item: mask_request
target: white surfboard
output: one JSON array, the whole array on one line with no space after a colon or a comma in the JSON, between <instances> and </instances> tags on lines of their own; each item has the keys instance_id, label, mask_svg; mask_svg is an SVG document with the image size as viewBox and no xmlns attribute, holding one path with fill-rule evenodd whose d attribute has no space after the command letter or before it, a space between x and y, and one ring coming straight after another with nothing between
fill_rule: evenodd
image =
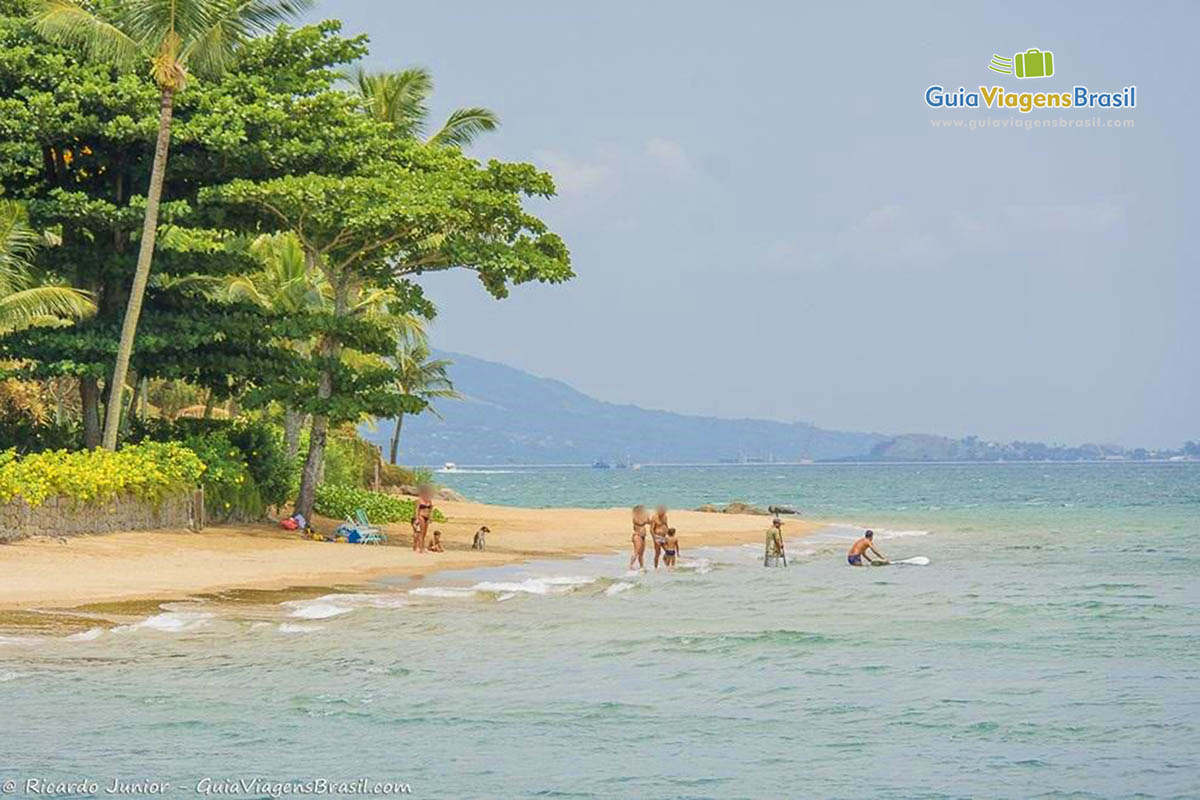
<instances>
[{"instance_id":1,"label":"white surfboard","mask_svg":"<svg viewBox=\"0 0 1200 800\"><path fill-rule=\"evenodd\" d=\"M894 565L903 565L926 566L930 564L930 558L923 556L916 556L906 559L893 561L889 562Z\"/></svg>"}]
</instances>

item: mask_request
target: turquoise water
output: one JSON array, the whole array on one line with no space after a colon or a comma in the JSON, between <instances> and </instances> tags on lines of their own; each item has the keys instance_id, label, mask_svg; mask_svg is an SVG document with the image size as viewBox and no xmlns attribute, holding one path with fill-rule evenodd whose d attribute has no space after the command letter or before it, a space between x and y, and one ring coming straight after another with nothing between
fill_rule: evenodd
<instances>
[{"instance_id":1,"label":"turquoise water","mask_svg":"<svg viewBox=\"0 0 1200 800\"><path fill-rule=\"evenodd\" d=\"M626 575L623 554L451 574L279 605L177 605L127 628L64 639L7 639L0 646L0 778L96 779L100 790L58 796L102 796L111 777L170 781L169 796L193 796L202 778L402 781L419 797L739 798L1200 797L1200 555L1200 464L1106 464L597 470L553 470L444 476L447 483L478 499L528 505L624 505L636 501L686 506L730 500L790 504L831 523L817 535L790 541L791 568L764 571L758 547L691 549L683 530L684 568L670 574ZM931 565L857 570L844 566L843 551L856 529L840 523L868 524L881 531L879 547L892 558L926 555Z\"/></svg>"}]
</instances>

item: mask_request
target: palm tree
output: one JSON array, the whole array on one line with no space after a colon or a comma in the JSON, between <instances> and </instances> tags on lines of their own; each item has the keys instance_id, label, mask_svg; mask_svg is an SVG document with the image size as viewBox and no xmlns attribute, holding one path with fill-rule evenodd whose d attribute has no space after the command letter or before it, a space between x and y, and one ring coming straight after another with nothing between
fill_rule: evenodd
<instances>
[{"instance_id":1,"label":"palm tree","mask_svg":"<svg viewBox=\"0 0 1200 800\"><path fill-rule=\"evenodd\" d=\"M333 288L324 271L309 264L300 241L293 232L260 235L249 245L249 252L259 263L260 269L252 273L230 276L217 295L231 301L248 301L281 314L332 313L335 301ZM400 337L424 337L422 319L414 314L395 314L389 310L397 299L395 291L352 286L348 293L348 316L364 316L385 324ZM297 454L304 413L291 408L284 408L285 440L289 457ZM360 364L379 359L347 348L341 355L347 363ZM292 341L289 347L304 355L311 355L316 347L316 341Z\"/></svg>"},{"instance_id":2,"label":"palm tree","mask_svg":"<svg viewBox=\"0 0 1200 800\"><path fill-rule=\"evenodd\" d=\"M313 0L96 0L85 5L77 0L40 0L34 19L37 31L54 42L82 47L91 58L121 69L148 62L150 74L160 93L159 123L136 269L123 324L110 387L117 395L107 408L102 446L112 451L116 446L121 414L120 387L124 387L151 264L170 139L174 96L186 86L189 71L216 76L227 70L239 45L252 35L311 6Z\"/></svg>"},{"instance_id":3,"label":"palm tree","mask_svg":"<svg viewBox=\"0 0 1200 800\"><path fill-rule=\"evenodd\" d=\"M392 360L397 373L397 385L403 393L417 397L428 402L438 398L461 398L446 373L451 361L432 358L428 342L425 336L419 333L403 333L398 337L396 352ZM397 415L390 445L389 460L392 465L397 464L398 448L404 414ZM429 410L436 414L436 410L429 406Z\"/></svg>"},{"instance_id":4,"label":"palm tree","mask_svg":"<svg viewBox=\"0 0 1200 800\"><path fill-rule=\"evenodd\" d=\"M10 200L0 200L0 335L37 325L61 324L70 319L84 317L94 311L94 305L87 294L73 288L55 285L33 286L29 260L42 238L29 227L25 210L20 204Z\"/></svg>"},{"instance_id":5,"label":"palm tree","mask_svg":"<svg viewBox=\"0 0 1200 800\"><path fill-rule=\"evenodd\" d=\"M371 115L377 120L392 123L400 136L407 138L422 138L428 126L429 110L427 103L434 87L431 73L423 67L412 67L393 73L386 72L370 73L360 67L356 73L352 82L357 92L364 100ZM500 124L498 115L489 109L477 107L455 109L439 130L424 139L427 143L465 147L481 134L495 130Z\"/></svg>"}]
</instances>

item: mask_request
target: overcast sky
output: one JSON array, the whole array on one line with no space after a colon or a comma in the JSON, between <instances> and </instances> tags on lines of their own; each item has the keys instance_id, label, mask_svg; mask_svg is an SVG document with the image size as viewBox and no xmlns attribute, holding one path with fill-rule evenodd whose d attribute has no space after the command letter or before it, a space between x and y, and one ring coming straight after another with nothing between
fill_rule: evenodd
<instances>
[{"instance_id":1,"label":"overcast sky","mask_svg":"<svg viewBox=\"0 0 1200 800\"><path fill-rule=\"evenodd\" d=\"M1200 438L1200 370L1198 364L1197 124L1194 38L1200 27L1200 3L965 4L700 2L464 2L437 4L376 0L324 2L317 15L341 17L348 31L372 36L371 68L426 65L436 77L435 118L456 106L485 105L500 113L504 127L474 146L472 155L530 161L554 173L560 196L535 208L569 244L578 277L567 285L520 287L503 302L491 300L471 275L439 276L426 287L442 311L432 333L435 345L559 378L601 399L706 415L802 420L842 429L1162 446ZM1100 112L1105 119L1133 119L1134 129L933 129L931 118L1016 119L1017 112L933 112L923 100L931 83L951 88L998 84L1012 90L1069 91L1076 83L1104 91L1137 84L1137 109ZM1055 77L1026 81L988 71L989 59L1035 47L1054 52ZM1031 117L1085 119L1094 113L1074 110Z\"/></svg>"}]
</instances>

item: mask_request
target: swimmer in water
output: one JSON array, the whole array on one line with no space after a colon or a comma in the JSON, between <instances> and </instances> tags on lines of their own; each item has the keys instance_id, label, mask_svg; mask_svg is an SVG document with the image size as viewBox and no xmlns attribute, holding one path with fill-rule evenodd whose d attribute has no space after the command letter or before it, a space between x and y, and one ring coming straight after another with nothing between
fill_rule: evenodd
<instances>
[{"instance_id":1,"label":"swimmer in water","mask_svg":"<svg viewBox=\"0 0 1200 800\"><path fill-rule=\"evenodd\" d=\"M854 542L848 553L847 559L850 566L866 566L863 559L865 555L872 566L890 563L887 558L874 547L873 541L874 531L868 530L865 535ZM878 557L879 561L871 560L868 551Z\"/></svg>"}]
</instances>

